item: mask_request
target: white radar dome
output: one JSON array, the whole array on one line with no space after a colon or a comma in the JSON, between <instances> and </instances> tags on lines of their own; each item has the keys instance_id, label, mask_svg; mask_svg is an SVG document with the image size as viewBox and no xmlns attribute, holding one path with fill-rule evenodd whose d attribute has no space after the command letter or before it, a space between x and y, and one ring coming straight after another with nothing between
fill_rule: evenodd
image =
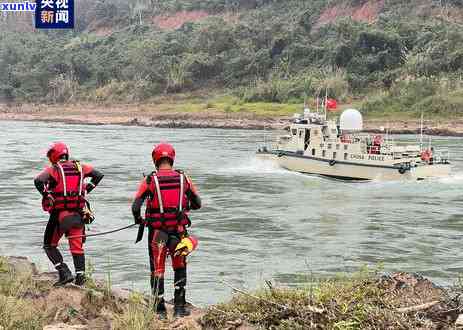
<instances>
[{"instance_id":1,"label":"white radar dome","mask_svg":"<svg viewBox=\"0 0 463 330\"><path fill-rule=\"evenodd\" d=\"M340 117L340 130L357 131L361 131L363 128L363 119L361 114L358 110L352 109L348 109L344 111L343 112Z\"/></svg>"}]
</instances>

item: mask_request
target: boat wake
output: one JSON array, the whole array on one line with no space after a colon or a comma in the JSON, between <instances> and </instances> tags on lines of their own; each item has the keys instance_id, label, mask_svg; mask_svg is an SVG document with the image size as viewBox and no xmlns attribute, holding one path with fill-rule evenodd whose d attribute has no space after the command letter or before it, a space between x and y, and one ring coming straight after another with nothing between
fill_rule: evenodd
<instances>
[{"instance_id":1,"label":"boat wake","mask_svg":"<svg viewBox=\"0 0 463 330\"><path fill-rule=\"evenodd\" d=\"M255 157L245 159L239 164L232 165L230 164L225 164L225 166L217 169L218 173L222 174L229 173L227 174L244 175L267 174L290 175L301 175L301 174L293 172L288 171L282 168L275 162L269 159L262 159Z\"/></svg>"},{"instance_id":2,"label":"boat wake","mask_svg":"<svg viewBox=\"0 0 463 330\"><path fill-rule=\"evenodd\" d=\"M463 183L463 172L453 172L455 173L451 173L449 176L445 177L431 179L431 180L436 181L443 184L449 184L453 185L454 184L458 184Z\"/></svg>"}]
</instances>

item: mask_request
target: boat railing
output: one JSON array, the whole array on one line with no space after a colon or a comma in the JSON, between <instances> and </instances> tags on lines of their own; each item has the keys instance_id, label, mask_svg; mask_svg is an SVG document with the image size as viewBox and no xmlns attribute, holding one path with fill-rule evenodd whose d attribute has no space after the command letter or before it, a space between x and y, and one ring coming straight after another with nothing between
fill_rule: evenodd
<instances>
[{"instance_id":1,"label":"boat railing","mask_svg":"<svg viewBox=\"0 0 463 330\"><path fill-rule=\"evenodd\" d=\"M435 156L433 156L433 161L434 163L443 164L449 164L450 156L450 150L448 149L442 149L435 153Z\"/></svg>"}]
</instances>

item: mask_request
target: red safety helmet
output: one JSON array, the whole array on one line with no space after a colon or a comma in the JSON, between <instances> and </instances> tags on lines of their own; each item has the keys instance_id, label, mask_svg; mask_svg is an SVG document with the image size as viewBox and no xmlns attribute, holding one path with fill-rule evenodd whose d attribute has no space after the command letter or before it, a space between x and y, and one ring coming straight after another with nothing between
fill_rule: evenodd
<instances>
[{"instance_id":1,"label":"red safety helmet","mask_svg":"<svg viewBox=\"0 0 463 330\"><path fill-rule=\"evenodd\" d=\"M57 142L52 144L49 148L47 152L47 156L51 163L56 164L63 156L67 156L69 159L69 150L68 146L64 143L60 142Z\"/></svg>"},{"instance_id":2,"label":"red safety helmet","mask_svg":"<svg viewBox=\"0 0 463 330\"><path fill-rule=\"evenodd\" d=\"M163 158L167 158L173 163L175 159L175 151L174 147L170 144L166 143L161 143L157 145L153 148L152 154L152 158L155 165Z\"/></svg>"}]
</instances>

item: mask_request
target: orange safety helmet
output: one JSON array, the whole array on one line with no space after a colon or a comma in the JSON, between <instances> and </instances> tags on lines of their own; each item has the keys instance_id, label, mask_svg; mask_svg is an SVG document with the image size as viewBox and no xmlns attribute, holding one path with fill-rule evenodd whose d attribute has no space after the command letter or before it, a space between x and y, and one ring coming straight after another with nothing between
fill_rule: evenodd
<instances>
[{"instance_id":1,"label":"orange safety helmet","mask_svg":"<svg viewBox=\"0 0 463 330\"><path fill-rule=\"evenodd\" d=\"M168 158L172 163L173 164L175 159L175 155L176 155L174 147L170 144L166 143L161 143L157 145L153 148L152 154L152 158L155 165L163 158Z\"/></svg>"},{"instance_id":2,"label":"orange safety helmet","mask_svg":"<svg viewBox=\"0 0 463 330\"><path fill-rule=\"evenodd\" d=\"M67 156L68 159L69 157L69 149L67 145L65 143L61 142L54 142L49 148L47 152L47 156L50 161L52 164L56 164L59 160L61 160L63 156Z\"/></svg>"}]
</instances>

